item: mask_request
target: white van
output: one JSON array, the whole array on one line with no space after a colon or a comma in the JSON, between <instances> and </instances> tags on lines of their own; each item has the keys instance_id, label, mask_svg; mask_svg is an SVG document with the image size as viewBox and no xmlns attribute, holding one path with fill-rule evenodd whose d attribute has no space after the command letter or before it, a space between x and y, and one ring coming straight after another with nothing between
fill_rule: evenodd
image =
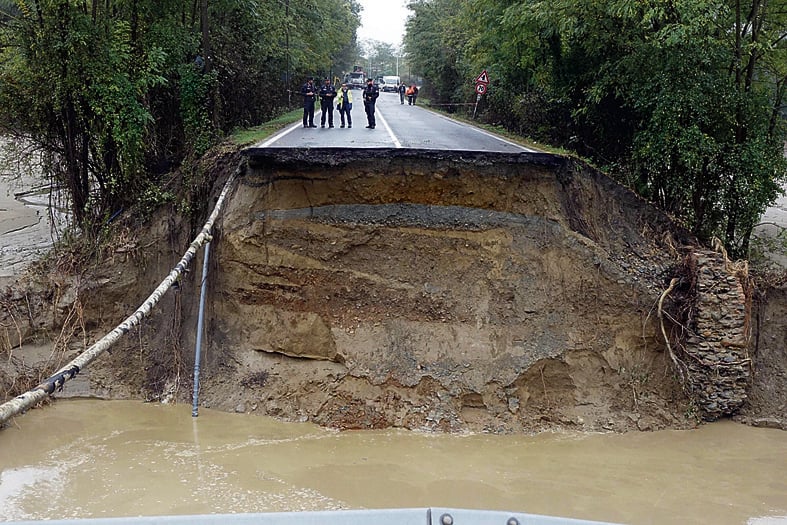
<instances>
[{"instance_id":1,"label":"white van","mask_svg":"<svg viewBox=\"0 0 787 525\"><path fill-rule=\"evenodd\" d=\"M399 76L383 76L383 83L381 87L382 91L387 92L391 91L396 92L401 81Z\"/></svg>"}]
</instances>

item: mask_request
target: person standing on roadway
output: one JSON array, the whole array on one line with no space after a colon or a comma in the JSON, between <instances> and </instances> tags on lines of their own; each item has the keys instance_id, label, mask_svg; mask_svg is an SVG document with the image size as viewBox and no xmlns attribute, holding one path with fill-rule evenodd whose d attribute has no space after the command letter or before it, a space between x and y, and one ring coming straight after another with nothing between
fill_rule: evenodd
<instances>
[{"instance_id":1,"label":"person standing on roadway","mask_svg":"<svg viewBox=\"0 0 787 525\"><path fill-rule=\"evenodd\" d=\"M402 81L398 87L397 89L400 97L400 104L404 104L405 95L406 89L406 84Z\"/></svg>"},{"instance_id":2,"label":"person standing on roadway","mask_svg":"<svg viewBox=\"0 0 787 525\"><path fill-rule=\"evenodd\" d=\"M308 77L307 81L301 88L301 94L304 98L303 123L303 128L315 128L314 121L314 117L315 101L316 97L315 88L313 84L313 77Z\"/></svg>"},{"instance_id":3,"label":"person standing on roadway","mask_svg":"<svg viewBox=\"0 0 787 525\"><path fill-rule=\"evenodd\" d=\"M321 127L324 128L326 123L326 114L327 112L329 128L333 128L334 126L333 122L334 102L336 95L336 91L329 78L325 78L324 84L320 89L319 93L321 105Z\"/></svg>"},{"instance_id":4,"label":"person standing on roadway","mask_svg":"<svg viewBox=\"0 0 787 525\"><path fill-rule=\"evenodd\" d=\"M412 84L406 91L406 94L408 98L408 105L415 105L416 103L418 93L418 89L416 85Z\"/></svg>"},{"instance_id":5,"label":"person standing on roadway","mask_svg":"<svg viewBox=\"0 0 787 525\"><path fill-rule=\"evenodd\" d=\"M337 97L337 107L341 120L341 128L345 128L345 117L346 115L347 127L352 129L352 120L351 116L352 104L352 91L348 89L347 83L343 83Z\"/></svg>"},{"instance_id":6,"label":"person standing on roadway","mask_svg":"<svg viewBox=\"0 0 787 525\"><path fill-rule=\"evenodd\" d=\"M368 77L367 84L363 92L363 98L368 124L366 127L370 129L375 129L376 124L375 119L375 105L376 101L379 96L379 88L373 84L373 79Z\"/></svg>"}]
</instances>

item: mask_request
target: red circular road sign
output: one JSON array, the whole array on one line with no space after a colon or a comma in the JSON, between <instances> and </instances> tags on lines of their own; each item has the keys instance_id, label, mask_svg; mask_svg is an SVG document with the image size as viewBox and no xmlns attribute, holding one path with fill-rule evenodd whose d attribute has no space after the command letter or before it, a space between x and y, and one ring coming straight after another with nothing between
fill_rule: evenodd
<instances>
[{"instance_id":1,"label":"red circular road sign","mask_svg":"<svg viewBox=\"0 0 787 525\"><path fill-rule=\"evenodd\" d=\"M482 95L486 93L487 87L485 84L481 83L477 84L476 85L475 90L477 94Z\"/></svg>"}]
</instances>

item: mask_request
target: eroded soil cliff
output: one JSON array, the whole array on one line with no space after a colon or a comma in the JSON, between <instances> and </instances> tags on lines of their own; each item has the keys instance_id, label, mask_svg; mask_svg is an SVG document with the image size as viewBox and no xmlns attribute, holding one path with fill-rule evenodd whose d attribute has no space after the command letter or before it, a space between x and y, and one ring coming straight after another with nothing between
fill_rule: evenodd
<instances>
[{"instance_id":1,"label":"eroded soil cliff","mask_svg":"<svg viewBox=\"0 0 787 525\"><path fill-rule=\"evenodd\" d=\"M700 416L679 382L658 321L657 301L676 274L691 238L664 215L600 173L576 161L546 154L516 155L389 150L266 150L219 158L208 173L214 199L228 173L241 163L245 169L216 228L211 254L205 347L200 396L202 405L313 422L340 428L400 427L448 430L529 431L565 426L596 430L680 428L696 424ZM172 216L151 231L137 232L127 250L108 249L105 264L80 277L58 277L64 283L49 290L16 284L7 294L6 303L16 308L11 336L28 342L70 322L75 336L62 343L56 357L63 361L132 312L166 273L193 236L194 226ZM97 362L61 394L176 400L190 400L195 324L201 268L198 264L143 326ZM765 404L776 383L764 381L768 371L754 375L748 412L754 419L784 420L784 405ZM12 345L6 377L16 380L34 359L35 348ZM784 343L783 338L759 355L784 364Z\"/></svg>"}]
</instances>

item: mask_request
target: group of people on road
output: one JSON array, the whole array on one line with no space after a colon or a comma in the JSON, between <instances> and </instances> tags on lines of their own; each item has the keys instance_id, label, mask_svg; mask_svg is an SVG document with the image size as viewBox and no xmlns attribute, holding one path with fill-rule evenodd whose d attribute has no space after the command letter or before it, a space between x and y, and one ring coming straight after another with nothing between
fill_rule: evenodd
<instances>
[{"instance_id":1,"label":"group of people on road","mask_svg":"<svg viewBox=\"0 0 787 525\"><path fill-rule=\"evenodd\" d=\"M325 127L327 121L329 128L334 128L334 102L341 118L341 127L345 128L345 119L348 129L352 127L351 111L352 107L352 94L347 85L343 83L338 93L328 77L324 80L324 85L317 89L314 84L314 78L310 76L301 88L301 94L304 99L303 128L316 128L314 121L315 104L318 96L320 100L321 116L321 127Z\"/></svg>"},{"instance_id":2,"label":"group of people on road","mask_svg":"<svg viewBox=\"0 0 787 525\"><path fill-rule=\"evenodd\" d=\"M338 92L327 77L324 81L324 85L317 89L314 84L314 78L310 76L301 88L301 94L304 98L303 121L303 128L316 128L314 121L315 104L318 96L320 101L321 115L320 122L323 129L326 125L326 121L329 128L334 128L334 107L339 113L341 121L340 128L352 128L352 119L353 95L346 83L342 83ZM379 94L377 87L373 85L372 79L368 79L366 88L363 93L363 100L366 110L368 123L367 128L375 129L374 106Z\"/></svg>"},{"instance_id":3,"label":"group of people on road","mask_svg":"<svg viewBox=\"0 0 787 525\"><path fill-rule=\"evenodd\" d=\"M406 85L403 81L398 87L398 92L400 96L400 103L403 104L406 96L408 100L408 105L415 105L416 103L418 92L418 87L414 84L408 87Z\"/></svg>"},{"instance_id":4,"label":"group of people on road","mask_svg":"<svg viewBox=\"0 0 787 525\"><path fill-rule=\"evenodd\" d=\"M352 121L351 112L353 104L352 92L348 87L346 83L342 83L338 92L327 77L319 89L315 86L313 77L309 77L306 82L301 88L301 94L304 98L303 121L303 128L316 128L314 121L315 104L318 96L320 101L321 115L320 123L323 129L326 125L326 120L329 128L334 128L334 108L339 111L341 122L340 128L344 128L346 123L347 128L352 128ZM375 105L379 95L379 88L374 83L372 78L368 78L362 93L362 98L367 118L367 128L372 130L376 128ZM415 105L418 89L414 84L408 88L403 81L398 88L401 104L404 104L404 97L407 96L410 105Z\"/></svg>"}]
</instances>

